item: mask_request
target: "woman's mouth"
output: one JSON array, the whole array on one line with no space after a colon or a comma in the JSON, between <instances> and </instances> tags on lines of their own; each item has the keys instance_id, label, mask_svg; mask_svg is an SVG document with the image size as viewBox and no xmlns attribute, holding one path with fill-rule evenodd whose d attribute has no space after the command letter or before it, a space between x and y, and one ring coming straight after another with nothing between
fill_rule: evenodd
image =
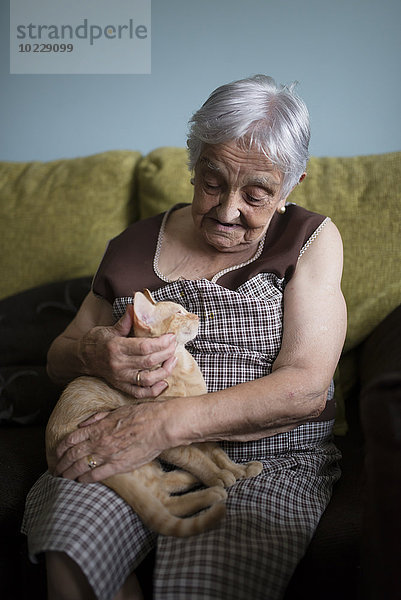
<instances>
[{"instance_id":1,"label":"woman's mouth","mask_svg":"<svg viewBox=\"0 0 401 600\"><path fill-rule=\"evenodd\" d=\"M240 227L241 225L237 223L233 223L223 222L217 219L212 219L219 230L220 229L224 230L227 229L234 229Z\"/></svg>"}]
</instances>

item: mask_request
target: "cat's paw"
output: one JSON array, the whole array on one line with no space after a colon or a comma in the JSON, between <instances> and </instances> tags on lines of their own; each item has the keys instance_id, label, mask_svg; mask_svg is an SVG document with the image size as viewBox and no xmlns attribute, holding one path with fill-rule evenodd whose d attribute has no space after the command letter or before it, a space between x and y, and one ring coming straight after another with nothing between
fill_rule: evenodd
<instances>
[{"instance_id":1,"label":"cat's paw","mask_svg":"<svg viewBox=\"0 0 401 600\"><path fill-rule=\"evenodd\" d=\"M237 478L232 472L227 469L221 469L218 473L214 474L214 476L208 481L208 485L213 486L229 487L235 483Z\"/></svg>"},{"instance_id":2,"label":"cat's paw","mask_svg":"<svg viewBox=\"0 0 401 600\"><path fill-rule=\"evenodd\" d=\"M257 461L254 461L247 463L244 465L245 469L245 477L248 478L256 476L260 474L263 469L263 465L261 462Z\"/></svg>"},{"instance_id":3,"label":"cat's paw","mask_svg":"<svg viewBox=\"0 0 401 600\"><path fill-rule=\"evenodd\" d=\"M209 497L212 503L217 503L215 502L223 501L227 499L227 492L223 487L219 486L215 486L210 488L209 487L208 493L209 491Z\"/></svg>"}]
</instances>

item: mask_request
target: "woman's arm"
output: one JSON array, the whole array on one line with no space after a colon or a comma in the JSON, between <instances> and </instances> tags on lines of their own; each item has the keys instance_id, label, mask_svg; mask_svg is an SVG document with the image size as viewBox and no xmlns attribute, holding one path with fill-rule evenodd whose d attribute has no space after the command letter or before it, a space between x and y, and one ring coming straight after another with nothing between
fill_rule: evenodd
<instances>
[{"instance_id":1,"label":"woman's arm","mask_svg":"<svg viewBox=\"0 0 401 600\"><path fill-rule=\"evenodd\" d=\"M180 402L180 409L176 408L175 413L181 415L174 435L183 443L194 441L221 440L244 441L257 439L320 415L325 406L327 392L342 350L346 331L346 307L340 286L342 270L342 244L340 235L334 224L329 222L299 260L295 274L285 289L283 338L280 352L274 364L272 373L268 376L199 398L198 402L192 402L192 413L187 417L184 402L177 399L175 403Z\"/></svg>"},{"instance_id":2,"label":"woman's arm","mask_svg":"<svg viewBox=\"0 0 401 600\"><path fill-rule=\"evenodd\" d=\"M94 424L84 427L70 435L60 446L58 454L60 461L56 472L83 481L98 481L114 473L131 470L150 460L167 448L195 442L228 440L235 441L255 440L290 428L320 414L324 407L328 388L343 346L346 328L346 309L340 286L342 267L342 243L337 228L329 222L299 260L295 274L285 289L284 302L284 323L282 347L270 375L217 392L190 398L170 398L161 403L149 403L117 409ZM93 453L98 457L101 466L89 472L86 456Z\"/></svg>"},{"instance_id":3,"label":"woman's arm","mask_svg":"<svg viewBox=\"0 0 401 600\"><path fill-rule=\"evenodd\" d=\"M128 337L132 327L131 316L127 313L114 325L111 304L89 292L76 316L63 333L55 339L49 350L47 370L51 379L57 383L64 384L81 375L99 376L118 389L136 397L156 397L167 387L163 380L170 374L173 367L174 340L171 334L159 338L147 339ZM141 388L135 385L136 372L147 369L141 376ZM161 368L151 371L147 370L161 363Z\"/></svg>"}]
</instances>

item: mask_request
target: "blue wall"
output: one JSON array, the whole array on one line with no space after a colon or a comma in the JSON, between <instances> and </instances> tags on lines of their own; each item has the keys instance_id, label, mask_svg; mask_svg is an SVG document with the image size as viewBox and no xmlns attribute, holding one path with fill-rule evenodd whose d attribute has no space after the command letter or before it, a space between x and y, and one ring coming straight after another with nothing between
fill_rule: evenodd
<instances>
[{"instance_id":1,"label":"blue wall","mask_svg":"<svg viewBox=\"0 0 401 600\"><path fill-rule=\"evenodd\" d=\"M386 152L400 149L400 111L401 1L394 0L152 0L152 75L44 75L9 75L9 2L0 0L0 160L44 160L90 154L110 149L138 149L145 153L160 145L184 145L188 118L218 84L259 72L270 74L283 84L297 79L300 83L298 90L309 106L312 120L312 155L342 156Z\"/></svg>"}]
</instances>

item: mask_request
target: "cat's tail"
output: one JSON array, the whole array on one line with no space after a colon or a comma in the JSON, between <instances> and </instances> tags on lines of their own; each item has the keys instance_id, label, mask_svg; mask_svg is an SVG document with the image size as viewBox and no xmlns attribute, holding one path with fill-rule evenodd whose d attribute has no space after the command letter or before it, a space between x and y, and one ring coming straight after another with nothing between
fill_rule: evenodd
<instances>
[{"instance_id":1,"label":"cat's tail","mask_svg":"<svg viewBox=\"0 0 401 600\"><path fill-rule=\"evenodd\" d=\"M179 502L186 503L183 496L176 497L172 505L168 506L152 493L134 477L130 473L113 475L103 482L108 486L113 489L135 510L147 527L162 535L177 537L189 537L214 528L224 517L226 513L225 499L227 494L223 487L210 488L189 493L193 507L202 511L195 515L187 517L176 516L182 513Z\"/></svg>"}]
</instances>

